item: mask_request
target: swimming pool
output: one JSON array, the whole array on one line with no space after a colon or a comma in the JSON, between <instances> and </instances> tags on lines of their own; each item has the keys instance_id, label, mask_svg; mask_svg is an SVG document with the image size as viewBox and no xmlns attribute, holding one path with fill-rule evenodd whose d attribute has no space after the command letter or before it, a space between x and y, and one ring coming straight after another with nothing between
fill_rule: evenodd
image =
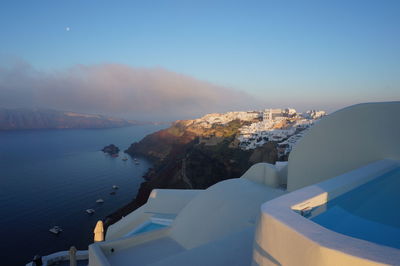
<instances>
[{"instance_id":1,"label":"swimming pool","mask_svg":"<svg viewBox=\"0 0 400 266\"><path fill-rule=\"evenodd\" d=\"M154 217L138 226L131 231L125 235L125 237L129 237L141 234L147 232L163 229L170 226L173 220L168 218L154 216L156 217Z\"/></svg>"},{"instance_id":2,"label":"swimming pool","mask_svg":"<svg viewBox=\"0 0 400 266\"><path fill-rule=\"evenodd\" d=\"M338 197L328 201L324 206L317 207L326 210L315 216L311 216L310 220L324 227L336 232L375 243L400 249L400 168L396 168L355 189L343 194Z\"/></svg>"},{"instance_id":3,"label":"swimming pool","mask_svg":"<svg viewBox=\"0 0 400 266\"><path fill-rule=\"evenodd\" d=\"M167 227L167 225L155 223L153 222L149 222L151 223L148 223L137 230L131 235L135 235L140 234L142 233L151 231L161 229Z\"/></svg>"}]
</instances>

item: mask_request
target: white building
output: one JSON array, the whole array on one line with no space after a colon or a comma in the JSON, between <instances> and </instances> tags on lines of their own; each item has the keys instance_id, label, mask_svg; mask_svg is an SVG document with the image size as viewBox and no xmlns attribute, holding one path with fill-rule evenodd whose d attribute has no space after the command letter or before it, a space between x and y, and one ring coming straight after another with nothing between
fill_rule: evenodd
<instances>
[{"instance_id":1,"label":"white building","mask_svg":"<svg viewBox=\"0 0 400 266\"><path fill-rule=\"evenodd\" d=\"M242 111L244 112L230 112L219 114L221 113L216 113L208 114L200 118L195 120L197 122L205 122L211 124L219 123L221 124L225 124L230 122L234 120L249 121L251 121L259 118L260 114L259 112L251 111L245 112L247 111Z\"/></svg>"},{"instance_id":2,"label":"white building","mask_svg":"<svg viewBox=\"0 0 400 266\"><path fill-rule=\"evenodd\" d=\"M305 118L310 119L317 119L322 117L326 115L326 112L324 111L312 110L310 110L308 111L303 114L302 114Z\"/></svg>"},{"instance_id":3,"label":"white building","mask_svg":"<svg viewBox=\"0 0 400 266\"><path fill-rule=\"evenodd\" d=\"M271 121L274 120L279 117L292 117L296 116L297 113L295 109L291 108L287 108L285 109L265 109L263 113L263 120L267 120Z\"/></svg>"},{"instance_id":4,"label":"white building","mask_svg":"<svg viewBox=\"0 0 400 266\"><path fill-rule=\"evenodd\" d=\"M327 114L323 111L318 111L319 116L316 115L312 116L316 111L308 112L307 113L298 115L295 109L285 108L287 109L267 109L267 111L263 113L264 117L262 121L252 123L252 124L241 127L239 136L237 137L240 143L239 147L244 150L254 149L260 147L269 141L282 142L280 146L288 146L282 155L286 155L293 147L303 134L303 131L307 129L315 123L315 122Z\"/></svg>"},{"instance_id":5,"label":"white building","mask_svg":"<svg viewBox=\"0 0 400 266\"><path fill-rule=\"evenodd\" d=\"M282 109L265 109L263 115L263 120L270 121L274 120L275 118L283 116L282 113L283 115L284 110Z\"/></svg>"}]
</instances>

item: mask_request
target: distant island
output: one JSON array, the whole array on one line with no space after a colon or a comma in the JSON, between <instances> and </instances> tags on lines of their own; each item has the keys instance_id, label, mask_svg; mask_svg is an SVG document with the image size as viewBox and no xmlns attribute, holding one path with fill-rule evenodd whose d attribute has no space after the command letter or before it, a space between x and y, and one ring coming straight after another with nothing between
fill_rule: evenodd
<instances>
[{"instance_id":1,"label":"distant island","mask_svg":"<svg viewBox=\"0 0 400 266\"><path fill-rule=\"evenodd\" d=\"M131 126L132 125L148 124L148 123L104 116L103 115L76 113L78 112L72 112L44 109L10 109L0 108L0 130L13 130L36 129L85 129L108 128Z\"/></svg>"},{"instance_id":2,"label":"distant island","mask_svg":"<svg viewBox=\"0 0 400 266\"><path fill-rule=\"evenodd\" d=\"M110 155L117 155L119 153L120 149L116 146L114 144L110 144L110 145L104 147L102 150L104 153L108 153Z\"/></svg>"},{"instance_id":3,"label":"distant island","mask_svg":"<svg viewBox=\"0 0 400 266\"><path fill-rule=\"evenodd\" d=\"M142 183L135 199L130 203L106 218L106 226L113 223L145 203L152 189L159 188L184 189L204 189L225 179L238 178L252 165L259 162L274 163L279 160L286 161L292 148L305 132L315 123L326 114L326 112L313 110L302 113L298 113L295 109L285 108L287 109L267 109L262 111L232 112L220 114L209 114L195 120L180 120L173 123L170 127L148 135L139 142L132 144L125 152L132 156L142 156L154 162L154 167L150 169L144 177L146 181Z\"/></svg>"}]
</instances>

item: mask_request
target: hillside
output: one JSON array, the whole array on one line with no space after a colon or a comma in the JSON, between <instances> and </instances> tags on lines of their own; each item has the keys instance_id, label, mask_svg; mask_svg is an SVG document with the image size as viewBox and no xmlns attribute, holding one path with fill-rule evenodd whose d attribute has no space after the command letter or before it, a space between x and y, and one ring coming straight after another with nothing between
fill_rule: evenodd
<instances>
[{"instance_id":1,"label":"hillside","mask_svg":"<svg viewBox=\"0 0 400 266\"><path fill-rule=\"evenodd\" d=\"M108 117L100 115L85 114L73 112L67 112L54 110L40 109L0 109L0 130L11 130L34 129L62 129L85 128L104 128L121 127L138 124L140 123L136 121L129 121L122 119Z\"/></svg>"}]
</instances>

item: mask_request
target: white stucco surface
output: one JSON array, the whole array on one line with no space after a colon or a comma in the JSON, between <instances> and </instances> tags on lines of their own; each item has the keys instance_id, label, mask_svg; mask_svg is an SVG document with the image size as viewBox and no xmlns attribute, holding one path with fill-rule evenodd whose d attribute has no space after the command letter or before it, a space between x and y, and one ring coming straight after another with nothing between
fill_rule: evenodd
<instances>
[{"instance_id":1,"label":"white stucco surface","mask_svg":"<svg viewBox=\"0 0 400 266\"><path fill-rule=\"evenodd\" d=\"M112 265L124 266L139 265L149 265L160 260L173 255L181 252L184 250L177 242L172 239L168 237L164 237L156 240L146 242L142 244L127 248L121 249L107 256L108 261Z\"/></svg>"},{"instance_id":2,"label":"white stucco surface","mask_svg":"<svg viewBox=\"0 0 400 266\"><path fill-rule=\"evenodd\" d=\"M195 266L241 266L250 265L252 254L252 250L254 234L254 226L248 226L242 230L226 236L215 241L210 242L180 253L169 256L151 265L154 266L186 265Z\"/></svg>"},{"instance_id":3,"label":"white stucco surface","mask_svg":"<svg viewBox=\"0 0 400 266\"><path fill-rule=\"evenodd\" d=\"M198 262L203 262L207 265L236 265L231 262L241 262L242 266L244 261L251 262L252 241L254 228L259 215L259 205L268 200L283 195L285 191L268 187L263 184L244 178L237 178L223 181L203 191L190 195L191 199L187 203L177 202L181 191L168 190L165 195L164 190L156 190L152 192L147 204L126 217L115 225L112 234L107 233L107 241L91 245L89 249L91 260L89 265L129 265L133 261L139 265L151 265L155 263L159 265L171 265L172 261L177 265L191 265L191 259L196 257ZM153 217L162 213L166 214L174 211L179 211L170 228L153 231L130 237L123 236L136 226L140 225L139 221ZM172 205L180 207L173 209ZM148 211L157 211L157 214ZM164 202L158 202L161 198ZM189 190L182 190L183 193Z\"/></svg>"},{"instance_id":4,"label":"white stucco surface","mask_svg":"<svg viewBox=\"0 0 400 266\"><path fill-rule=\"evenodd\" d=\"M212 186L196 197L184 207L176 218L171 228L171 237L187 249L189 249L220 238L232 233L239 231L250 225L254 226L259 214L259 206L266 201L284 194L285 192L281 190L271 188L244 178L232 179L223 181Z\"/></svg>"},{"instance_id":5,"label":"white stucco surface","mask_svg":"<svg viewBox=\"0 0 400 266\"><path fill-rule=\"evenodd\" d=\"M286 185L286 164L281 163L277 165L266 163L258 163L251 166L245 173L241 178L245 178L272 188L279 188Z\"/></svg>"},{"instance_id":6,"label":"white stucco surface","mask_svg":"<svg viewBox=\"0 0 400 266\"><path fill-rule=\"evenodd\" d=\"M400 102L384 102L382 103L370 103L354 105L343 109L323 118L310 130L305 135L297 144L290 154L289 158L288 173L288 190L291 191L328 179L357 168L377 160L385 158L400 159Z\"/></svg>"}]
</instances>

